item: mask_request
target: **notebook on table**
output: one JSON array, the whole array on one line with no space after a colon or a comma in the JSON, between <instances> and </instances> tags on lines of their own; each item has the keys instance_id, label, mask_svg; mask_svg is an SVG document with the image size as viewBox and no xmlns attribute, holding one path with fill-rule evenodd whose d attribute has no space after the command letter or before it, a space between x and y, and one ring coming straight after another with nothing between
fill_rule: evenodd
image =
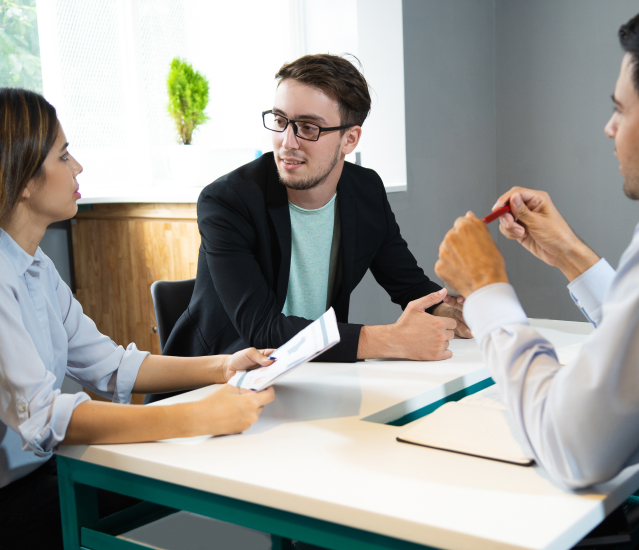
<instances>
[{"instance_id":1,"label":"notebook on table","mask_svg":"<svg viewBox=\"0 0 639 550\"><path fill-rule=\"evenodd\" d=\"M401 442L510 463L525 466L534 464L534 455L528 444L513 434L509 422L507 409L500 399L496 384L485 389L459 401L446 403L432 413L409 425L404 433L396 439Z\"/></svg>"}]
</instances>

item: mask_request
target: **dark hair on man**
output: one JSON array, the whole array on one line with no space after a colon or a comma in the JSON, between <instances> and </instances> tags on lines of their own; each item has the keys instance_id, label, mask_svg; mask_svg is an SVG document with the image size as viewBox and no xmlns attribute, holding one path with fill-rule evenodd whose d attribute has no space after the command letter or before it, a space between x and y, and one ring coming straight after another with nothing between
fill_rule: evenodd
<instances>
[{"instance_id":1,"label":"dark hair on man","mask_svg":"<svg viewBox=\"0 0 639 550\"><path fill-rule=\"evenodd\" d=\"M371 100L368 83L362 74L353 63L343 57L329 54L316 54L314 55L306 55L290 63L283 64L275 76L278 84L287 79L291 79L319 89L339 104L340 125L361 126L370 112Z\"/></svg>"},{"instance_id":2,"label":"dark hair on man","mask_svg":"<svg viewBox=\"0 0 639 550\"><path fill-rule=\"evenodd\" d=\"M58 135L59 125L55 109L43 96L27 90L14 88L0 88L0 221L5 220L11 213L19 201L23 191L31 180L40 178L43 174L43 164Z\"/></svg>"},{"instance_id":3,"label":"dark hair on man","mask_svg":"<svg viewBox=\"0 0 639 550\"><path fill-rule=\"evenodd\" d=\"M630 54L633 67L633 81L635 89L639 94L639 14L620 27L618 34L621 45L625 52Z\"/></svg>"}]
</instances>

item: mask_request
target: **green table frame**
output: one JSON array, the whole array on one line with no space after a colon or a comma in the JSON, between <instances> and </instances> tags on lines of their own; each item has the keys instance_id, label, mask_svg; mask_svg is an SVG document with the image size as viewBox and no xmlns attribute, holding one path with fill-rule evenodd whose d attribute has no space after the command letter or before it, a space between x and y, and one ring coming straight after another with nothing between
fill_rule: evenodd
<instances>
[{"instance_id":1,"label":"green table frame","mask_svg":"<svg viewBox=\"0 0 639 550\"><path fill-rule=\"evenodd\" d=\"M207 492L181 486L65 457L59 455L57 459L65 550L128 550L149 548L116 536L181 510L188 511L272 534L273 550L288 550L291 539L319 545L327 549L372 550L390 549L399 550L426 550L431 548L378 534ZM145 502L100 520L97 505L97 489L102 489L141 499Z\"/></svg>"},{"instance_id":2,"label":"green table frame","mask_svg":"<svg viewBox=\"0 0 639 550\"><path fill-rule=\"evenodd\" d=\"M292 539L317 545L332 550L380 550L384 549L409 550L435 550L429 547L305 516L169 483L65 457L59 455L57 459L65 550L123 550L149 547L116 537L119 535L182 510L251 528L271 534L273 550L289 550ZM388 424L400 426L429 414L447 402L456 401L494 384L491 377L442 398ZM99 519L97 504L97 489L103 489L140 499L144 502L107 518Z\"/></svg>"}]
</instances>

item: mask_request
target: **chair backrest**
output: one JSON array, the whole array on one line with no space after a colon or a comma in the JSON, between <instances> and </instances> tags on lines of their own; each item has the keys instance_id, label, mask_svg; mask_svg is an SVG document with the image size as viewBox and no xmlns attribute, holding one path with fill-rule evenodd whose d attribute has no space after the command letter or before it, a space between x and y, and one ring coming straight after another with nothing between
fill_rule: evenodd
<instances>
[{"instance_id":1,"label":"chair backrest","mask_svg":"<svg viewBox=\"0 0 639 550\"><path fill-rule=\"evenodd\" d=\"M195 279L177 281L156 281L151 286L151 293L155 312L161 351L162 351L176 322L187 308L192 296L195 282Z\"/></svg>"}]
</instances>

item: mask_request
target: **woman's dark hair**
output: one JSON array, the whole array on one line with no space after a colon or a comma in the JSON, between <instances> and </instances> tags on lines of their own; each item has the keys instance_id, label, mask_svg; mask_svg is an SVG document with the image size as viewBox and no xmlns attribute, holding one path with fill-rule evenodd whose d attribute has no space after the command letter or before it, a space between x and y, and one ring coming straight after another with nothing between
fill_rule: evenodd
<instances>
[{"instance_id":1,"label":"woman's dark hair","mask_svg":"<svg viewBox=\"0 0 639 550\"><path fill-rule=\"evenodd\" d=\"M352 126L357 125L361 126L370 112L371 100L367 81L358 69L349 61L343 57L327 54L318 54L314 55L306 55L290 63L284 64L274 77L280 82L287 79L291 79L319 89L339 104L340 125Z\"/></svg>"},{"instance_id":2,"label":"woman's dark hair","mask_svg":"<svg viewBox=\"0 0 639 550\"><path fill-rule=\"evenodd\" d=\"M55 109L46 99L39 94L27 90L14 88L0 88L0 221L5 220L11 213L18 202L24 189L31 180L40 178L43 174L43 164L57 137L59 126Z\"/></svg>"},{"instance_id":3,"label":"woman's dark hair","mask_svg":"<svg viewBox=\"0 0 639 550\"><path fill-rule=\"evenodd\" d=\"M639 14L620 27L618 34L621 45L625 52L630 54L633 67L633 83L637 92L639 93Z\"/></svg>"}]
</instances>

